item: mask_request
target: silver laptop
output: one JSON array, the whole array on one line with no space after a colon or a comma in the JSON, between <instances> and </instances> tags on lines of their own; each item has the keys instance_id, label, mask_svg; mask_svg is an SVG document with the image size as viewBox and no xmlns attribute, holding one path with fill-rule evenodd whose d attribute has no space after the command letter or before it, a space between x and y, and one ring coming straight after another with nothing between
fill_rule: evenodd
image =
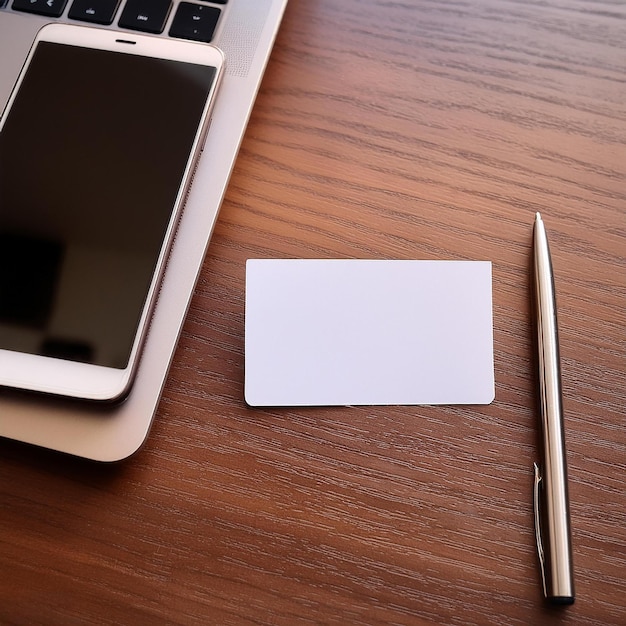
<instances>
[{"instance_id":1,"label":"silver laptop","mask_svg":"<svg viewBox=\"0 0 626 626\"><path fill-rule=\"evenodd\" d=\"M129 32L148 32L156 37L186 38L208 42L222 49L226 58L226 70L214 110L212 123L178 230L135 381L129 396L121 404L107 406L0 390L0 436L18 440L98 461L117 461L128 457L139 449L148 435L179 335L261 79L288 0L0 0L0 112L4 107L38 29L50 22L82 23ZM199 5L212 16L200 29L188 23Z\"/></svg>"}]
</instances>

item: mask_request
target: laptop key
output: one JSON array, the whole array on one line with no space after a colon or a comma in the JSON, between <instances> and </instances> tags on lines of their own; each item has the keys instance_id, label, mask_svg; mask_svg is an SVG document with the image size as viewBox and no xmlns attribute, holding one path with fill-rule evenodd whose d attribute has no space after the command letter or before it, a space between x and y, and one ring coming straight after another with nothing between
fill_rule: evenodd
<instances>
[{"instance_id":1,"label":"laptop key","mask_svg":"<svg viewBox=\"0 0 626 626\"><path fill-rule=\"evenodd\" d=\"M118 23L120 27L151 33L157 34L163 31L171 6L171 0L128 0Z\"/></svg>"},{"instance_id":2,"label":"laptop key","mask_svg":"<svg viewBox=\"0 0 626 626\"><path fill-rule=\"evenodd\" d=\"M13 10L23 11L53 17L60 17L68 0L14 0L12 6Z\"/></svg>"},{"instance_id":3,"label":"laptop key","mask_svg":"<svg viewBox=\"0 0 626 626\"><path fill-rule=\"evenodd\" d=\"M221 12L218 8L199 5L186 2L181 2L179 6L168 34L172 37L204 42L209 42L212 40Z\"/></svg>"},{"instance_id":4,"label":"laptop key","mask_svg":"<svg viewBox=\"0 0 626 626\"><path fill-rule=\"evenodd\" d=\"M108 25L112 23L116 11L119 5L120 0L74 0L67 16L71 19L106 25Z\"/></svg>"}]
</instances>

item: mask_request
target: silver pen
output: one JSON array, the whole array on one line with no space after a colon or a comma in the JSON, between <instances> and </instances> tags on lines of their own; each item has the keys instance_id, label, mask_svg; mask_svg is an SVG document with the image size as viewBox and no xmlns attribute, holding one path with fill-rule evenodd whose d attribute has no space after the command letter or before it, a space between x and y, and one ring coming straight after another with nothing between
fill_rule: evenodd
<instances>
[{"instance_id":1,"label":"silver pen","mask_svg":"<svg viewBox=\"0 0 626 626\"><path fill-rule=\"evenodd\" d=\"M536 327L538 338L538 354L542 447L542 465L534 464L534 512L536 540L542 576L544 596L553 604L572 604L575 599L573 573L567 471L562 404L560 363L553 273L547 237L541 215L537 212L534 227L533 239L534 251L534 275Z\"/></svg>"}]
</instances>

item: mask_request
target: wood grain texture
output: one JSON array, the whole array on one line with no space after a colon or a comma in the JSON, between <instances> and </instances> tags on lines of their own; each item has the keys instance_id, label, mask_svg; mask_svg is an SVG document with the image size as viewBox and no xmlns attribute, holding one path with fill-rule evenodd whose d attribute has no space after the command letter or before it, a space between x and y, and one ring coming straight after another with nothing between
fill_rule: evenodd
<instances>
[{"instance_id":1,"label":"wood grain texture","mask_svg":"<svg viewBox=\"0 0 626 626\"><path fill-rule=\"evenodd\" d=\"M290 624L613 625L626 624L626 433L624 376L626 337L626 5L618 1L434 0L291 0L255 107L150 438L142 451L122 465L100 466L6 441L0 442L0 624ZM494 333L497 400L488 407L376 407L254 410L243 403L245 259L256 257L427 259L484 259L493 261ZM541 210L551 242L558 298L577 597L575 606L555 611L542 602L532 523L532 462L537 455L537 412L529 286L532 220Z\"/></svg>"}]
</instances>

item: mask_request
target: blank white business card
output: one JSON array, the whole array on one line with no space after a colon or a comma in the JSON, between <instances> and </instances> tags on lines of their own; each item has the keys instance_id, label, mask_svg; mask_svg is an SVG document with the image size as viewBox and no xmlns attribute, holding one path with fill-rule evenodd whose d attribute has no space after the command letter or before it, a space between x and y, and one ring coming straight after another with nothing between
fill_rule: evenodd
<instances>
[{"instance_id":1,"label":"blank white business card","mask_svg":"<svg viewBox=\"0 0 626 626\"><path fill-rule=\"evenodd\" d=\"M492 290L491 263L482 261L352 260L252 259L247 261L246 276L245 347L245 400L252 406L395 405L441 404L490 404L495 396L493 353Z\"/></svg>"}]
</instances>

